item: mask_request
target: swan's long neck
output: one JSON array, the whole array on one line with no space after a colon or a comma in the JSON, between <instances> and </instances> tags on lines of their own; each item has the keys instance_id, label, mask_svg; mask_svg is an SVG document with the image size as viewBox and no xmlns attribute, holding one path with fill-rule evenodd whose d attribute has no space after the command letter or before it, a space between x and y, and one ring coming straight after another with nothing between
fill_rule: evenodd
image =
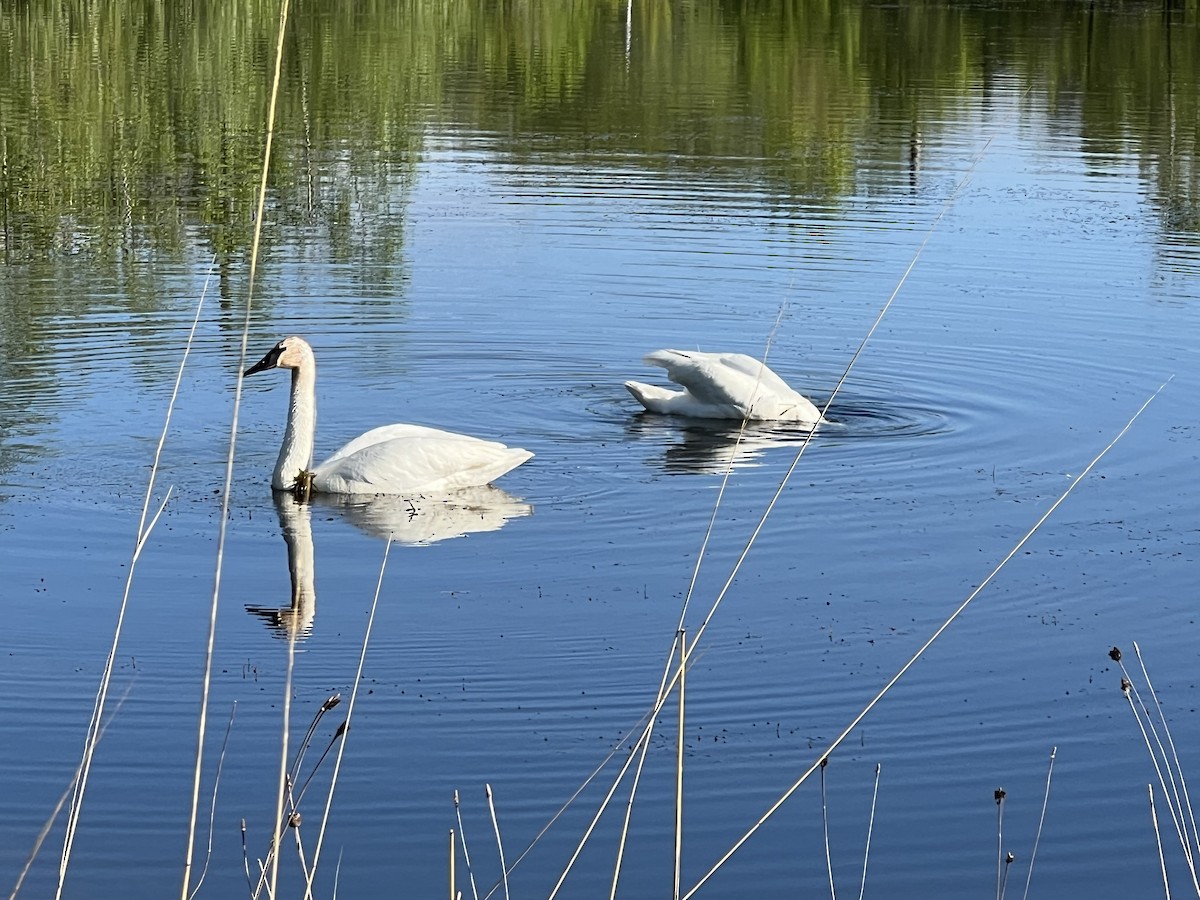
<instances>
[{"instance_id":1,"label":"swan's long neck","mask_svg":"<svg viewBox=\"0 0 1200 900\"><path fill-rule=\"evenodd\" d=\"M282 444L272 478L272 488L286 490L292 489L300 472L310 469L312 462L316 417L315 384L315 362L309 360L303 365L292 370L289 406L286 427Z\"/></svg>"}]
</instances>

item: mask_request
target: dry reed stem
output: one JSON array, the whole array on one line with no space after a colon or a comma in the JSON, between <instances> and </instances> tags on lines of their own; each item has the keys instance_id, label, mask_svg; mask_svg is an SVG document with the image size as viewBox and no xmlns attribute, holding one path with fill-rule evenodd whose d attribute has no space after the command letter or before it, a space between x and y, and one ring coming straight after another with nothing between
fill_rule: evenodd
<instances>
[{"instance_id":1,"label":"dry reed stem","mask_svg":"<svg viewBox=\"0 0 1200 900\"><path fill-rule=\"evenodd\" d=\"M335 760L334 769L328 790L310 870L306 879L305 892L305 900L312 900L312 885L315 878L322 850L332 802L339 776L345 747L345 735L350 726L361 678L388 559L393 541L389 536L381 564L376 587L361 648L353 686L347 708L346 718L339 730L338 735L342 737Z\"/></svg>"},{"instance_id":2,"label":"dry reed stem","mask_svg":"<svg viewBox=\"0 0 1200 900\"><path fill-rule=\"evenodd\" d=\"M672 900L679 900L681 885L681 860L683 825L682 821L683 799L683 769L684 771L686 671L683 667L686 661L686 633L681 630L679 638L681 669L679 683L679 711L677 745L675 823L675 850Z\"/></svg>"},{"instance_id":3,"label":"dry reed stem","mask_svg":"<svg viewBox=\"0 0 1200 900\"><path fill-rule=\"evenodd\" d=\"M1178 757L1169 757L1149 709L1124 665L1119 649L1115 648L1109 654L1118 664L1122 672L1122 689L1138 724L1160 781L1182 849L1190 867L1194 869L1194 857L1191 851L1184 814L1184 808L1176 778L1176 770L1178 766ZM1163 727L1169 738L1169 729L1152 687L1148 684L1148 688L1154 698ZM1146 671L1143 663L1142 668L1144 675ZM1200 886L1196 888L1200 894Z\"/></svg>"},{"instance_id":4,"label":"dry reed stem","mask_svg":"<svg viewBox=\"0 0 1200 900\"><path fill-rule=\"evenodd\" d=\"M215 262L215 256L210 262L168 404L163 425L155 451L138 524L136 540L127 573L111 645L103 670L86 736L81 762L72 792L55 896L61 898L95 749L97 744L117 649L119 644L137 562L148 538L166 505L171 493L169 488L157 512L147 525L146 521L156 481L160 460L183 375L197 328Z\"/></svg>"},{"instance_id":5,"label":"dry reed stem","mask_svg":"<svg viewBox=\"0 0 1200 900\"><path fill-rule=\"evenodd\" d=\"M865 847L859 900L863 900L865 893L865 888L870 850L874 824L881 769L881 764L877 763L875 770L875 779Z\"/></svg>"},{"instance_id":6,"label":"dry reed stem","mask_svg":"<svg viewBox=\"0 0 1200 900\"><path fill-rule=\"evenodd\" d=\"M240 823L240 833L243 857L244 869L248 891L248 894L252 896L254 892L254 887L251 878L249 867L249 861L246 837L247 826L245 818L242 817Z\"/></svg>"},{"instance_id":7,"label":"dry reed stem","mask_svg":"<svg viewBox=\"0 0 1200 900\"><path fill-rule=\"evenodd\" d=\"M640 743L640 752L638 756L638 764L635 770L626 807L619 840L610 891L610 900L615 900L620 873L623 862L624 855L633 808L645 761L650 744L649 733Z\"/></svg>"},{"instance_id":8,"label":"dry reed stem","mask_svg":"<svg viewBox=\"0 0 1200 900\"><path fill-rule=\"evenodd\" d=\"M257 265L274 128L289 0L281 0L274 70L268 107L262 168L254 222L246 303L241 338L222 498L213 587L198 724L197 744L194 768L192 802L180 898L184 900L188 897L194 848L194 843L207 723L207 714L211 683L216 628L225 545L228 523L240 406L242 394Z\"/></svg>"},{"instance_id":9,"label":"dry reed stem","mask_svg":"<svg viewBox=\"0 0 1200 900\"><path fill-rule=\"evenodd\" d=\"M1052 776L1057 752L1057 748L1053 747L1051 752L1047 775L1042 806L1034 843L1031 853L1024 893L1023 900L1027 900L1031 883L1032 875L1043 829L1048 803Z\"/></svg>"},{"instance_id":10,"label":"dry reed stem","mask_svg":"<svg viewBox=\"0 0 1200 900\"><path fill-rule=\"evenodd\" d=\"M456 893L456 874L455 869L456 855L455 832L452 827L449 831L449 900L454 900Z\"/></svg>"},{"instance_id":11,"label":"dry reed stem","mask_svg":"<svg viewBox=\"0 0 1200 900\"><path fill-rule=\"evenodd\" d=\"M294 834L298 857L298 861L303 875L307 881L308 872L300 830L301 822L297 807L297 801L292 795L294 784L289 777L288 782L288 802L292 813L289 813L288 826Z\"/></svg>"},{"instance_id":12,"label":"dry reed stem","mask_svg":"<svg viewBox=\"0 0 1200 900\"><path fill-rule=\"evenodd\" d=\"M1000 882L1000 886L998 900L1004 900L1006 889L1008 876L1015 857L1010 851L1005 858L1002 878Z\"/></svg>"},{"instance_id":13,"label":"dry reed stem","mask_svg":"<svg viewBox=\"0 0 1200 900\"><path fill-rule=\"evenodd\" d=\"M831 900L836 900L836 892L832 862L829 832L829 820L827 807L826 774L828 763L828 757L822 761L820 768L820 791L825 857L827 868L829 886L831 894Z\"/></svg>"},{"instance_id":14,"label":"dry reed stem","mask_svg":"<svg viewBox=\"0 0 1200 900\"><path fill-rule=\"evenodd\" d=\"M1134 699L1131 695L1132 685L1126 677L1123 682L1124 693L1133 714L1138 725L1161 787L1167 799L1168 807L1177 836L1181 843L1187 865L1192 874L1193 882L1196 883L1196 874L1192 857L1189 851L1175 807L1170 801L1170 793L1167 787L1167 777L1163 773L1159 760L1153 748L1147 726L1143 721L1137 710ZM1200 886L1196 889L1200 894Z\"/></svg>"},{"instance_id":15,"label":"dry reed stem","mask_svg":"<svg viewBox=\"0 0 1200 900\"><path fill-rule=\"evenodd\" d=\"M1001 900L1003 890L1002 886L1003 856L1003 812L1006 793L1002 787L995 791L995 800L997 807L997 860L996 883L996 900Z\"/></svg>"},{"instance_id":16,"label":"dry reed stem","mask_svg":"<svg viewBox=\"0 0 1200 900\"><path fill-rule=\"evenodd\" d=\"M501 869L503 879L505 900L509 900L509 888L507 880L507 868L505 862L503 848L497 815L495 809L492 790L490 784L485 784L485 793L488 804L496 838Z\"/></svg>"},{"instance_id":17,"label":"dry reed stem","mask_svg":"<svg viewBox=\"0 0 1200 900\"><path fill-rule=\"evenodd\" d=\"M232 703L230 715L221 748L211 796L207 843L204 864L198 877L195 887L189 896L189 900L193 900L200 889L206 876L212 854L213 836L215 828L215 811L218 793L231 730L236 716L237 700Z\"/></svg>"},{"instance_id":18,"label":"dry reed stem","mask_svg":"<svg viewBox=\"0 0 1200 900\"><path fill-rule=\"evenodd\" d=\"M13 887L9 900L16 900L25 880L60 812L74 791L82 770L82 759L70 782L60 797L36 838L30 853ZM99 731L97 742L102 738L123 706L132 688L133 682L130 682L116 704L114 709Z\"/></svg>"},{"instance_id":19,"label":"dry reed stem","mask_svg":"<svg viewBox=\"0 0 1200 900\"><path fill-rule=\"evenodd\" d=\"M1140 709L1146 726L1157 750L1157 758L1161 759L1166 775L1166 782L1162 785L1166 793L1169 784L1170 791L1166 798L1185 854L1194 865L1194 857L1189 842L1190 837L1187 833L1187 824L1184 818L1184 807L1177 779L1176 767L1167 753L1166 748L1148 708L1136 687L1130 680L1130 687ZM1161 707L1158 712L1165 732L1167 726L1165 720L1161 718Z\"/></svg>"},{"instance_id":20,"label":"dry reed stem","mask_svg":"<svg viewBox=\"0 0 1200 900\"><path fill-rule=\"evenodd\" d=\"M1200 830L1197 830L1197 825L1185 779L1184 774L1168 723L1157 694L1152 684L1143 658L1138 643L1134 640L1133 647L1149 692L1153 700L1170 748L1175 770L1178 774L1180 788L1192 828L1192 833L1198 853L1200 853Z\"/></svg>"},{"instance_id":21,"label":"dry reed stem","mask_svg":"<svg viewBox=\"0 0 1200 900\"><path fill-rule=\"evenodd\" d=\"M340 693L335 693L323 702L313 717L308 729L297 750L291 766L285 776L285 783L287 787L289 812L286 816L281 816L280 829L292 820L292 816L297 813L308 788L327 757L333 745L342 736L342 729L338 730L328 743L318 760L311 769L298 794L294 794L294 788L302 763L320 722L326 713L340 703ZM266 886L266 870L264 866L257 885L251 888L251 897L256 899ZM273 843L268 849L267 860L271 862L277 851L277 845ZM303 852L301 847L301 865L306 868L303 859Z\"/></svg>"},{"instance_id":22,"label":"dry reed stem","mask_svg":"<svg viewBox=\"0 0 1200 900\"><path fill-rule=\"evenodd\" d=\"M1175 376L1171 376L1148 397L1116 435L1069 484L1066 488L1024 535L981 582L920 647L916 652L850 722L842 732L834 739L820 756L821 760L831 754L946 630L1032 537L1099 462L1129 430L1142 413ZM680 900L688 900L762 826L811 775L820 765L819 761L808 768L755 823L709 870Z\"/></svg>"},{"instance_id":23,"label":"dry reed stem","mask_svg":"<svg viewBox=\"0 0 1200 900\"><path fill-rule=\"evenodd\" d=\"M458 824L458 832L464 855L470 885L474 900L478 900L478 894L475 882L463 825L458 791L455 789L453 797L456 816ZM513 863L515 868L516 862Z\"/></svg>"},{"instance_id":24,"label":"dry reed stem","mask_svg":"<svg viewBox=\"0 0 1200 900\"><path fill-rule=\"evenodd\" d=\"M1160 868L1166 900L1170 900L1170 890L1167 872L1165 862L1165 858L1154 801L1153 788L1152 784L1147 784L1151 818L1155 834L1159 857L1160 864Z\"/></svg>"},{"instance_id":25,"label":"dry reed stem","mask_svg":"<svg viewBox=\"0 0 1200 900\"><path fill-rule=\"evenodd\" d=\"M295 661L295 630L288 629L288 638L280 742L280 749L277 796L274 823L274 832L271 844L270 863L270 894L275 896L278 880L279 850L283 832L285 803L291 780L288 774L288 760L290 729L290 717Z\"/></svg>"},{"instance_id":26,"label":"dry reed stem","mask_svg":"<svg viewBox=\"0 0 1200 900\"><path fill-rule=\"evenodd\" d=\"M296 806L302 801L316 773L323 764L333 746L341 737L345 731L339 730L330 739L321 755L305 780L296 799Z\"/></svg>"},{"instance_id":27,"label":"dry reed stem","mask_svg":"<svg viewBox=\"0 0 1200 900\"><path fill-rule=\"evenodd\" d=\"M1123 674L1121 687L1139 729L1164 794L1172 820L1196 893L1200 897L1200 881L1198 881L1195 860L1191 851L1182 808L1177 808L1178 798L1170 760L1166 756L1154 730L1149 712L1129 677L1118 651L1114 648L1110 654L1119 664ZM1147 728L1153 733L1162 757L1161 763ZM1139 706L1146 717L1144 721L1138 710ZM1176 802L1172 802L1172 793L1176 795ZM1167 770L1167 775L1163 771L1164 766Z\"/></svg>"}]
</instances>

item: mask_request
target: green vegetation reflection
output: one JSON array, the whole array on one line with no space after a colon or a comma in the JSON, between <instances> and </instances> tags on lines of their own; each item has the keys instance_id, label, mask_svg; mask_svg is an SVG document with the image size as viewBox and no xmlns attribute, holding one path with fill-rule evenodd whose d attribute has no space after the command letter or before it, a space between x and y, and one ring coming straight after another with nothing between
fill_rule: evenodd
<instances>
[{"instance_id":1,"label":"green vegetation reflection","mask_svg":"<svg viewBox=\"0 0 1200 900\"><path fill-rule=\"evenodd\" d=\"M643 2L571 0L556 3L412 0L353 4L297 3L291 23L272 182L269 242L313 246L338 263L394 262L403 239L403 199L430 124L489 135L494 153L617 165L684 166L725 179L760 182L783 198L827 198L902 184L893 166L916 166L920 142L936 135L961 107L987 100L999 79L1015 78L1051 116L1072 121L1099 167L1110 154L1136 154L1170 229L1197 229L1195 156L1200 50L1197 3L1132 5L1011 3L874 5L860 2ZM252 0L226 4L34 0L0 9L0 95L4 257L7 263L62 253L96 260L148 252L181 254L192 248L236 259L248 245L278 4Z\"/></svg>"}]
</instances>

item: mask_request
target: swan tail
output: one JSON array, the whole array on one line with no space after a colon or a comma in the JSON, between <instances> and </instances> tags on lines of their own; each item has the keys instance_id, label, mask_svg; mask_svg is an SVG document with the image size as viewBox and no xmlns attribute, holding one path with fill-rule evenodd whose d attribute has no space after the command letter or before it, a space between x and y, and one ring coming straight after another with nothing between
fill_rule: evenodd
<instances>
[{"instance_id":1,"label":"swan tail","mask_svg":"<svg viewBox=\"0 0 1200 900\"><path fill-rule=\"evenodd\" d=\"M652 412L667 413L672 402L680 393L660 387L634 381L626 381L624 385L634 398L646 409Z\"/></svg>"}]
</instances>

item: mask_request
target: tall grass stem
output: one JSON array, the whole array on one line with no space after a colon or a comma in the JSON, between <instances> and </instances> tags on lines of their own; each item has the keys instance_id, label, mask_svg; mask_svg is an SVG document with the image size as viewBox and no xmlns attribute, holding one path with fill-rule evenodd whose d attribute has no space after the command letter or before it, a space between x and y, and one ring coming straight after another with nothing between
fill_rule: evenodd
<instances>
[{"instance_id":1,"label":"tall grass stem","mask_svg":"<svg viewBox=\"0 0 1200 900\"><path fill-rule=\"evenodd\" d=\"M827 803L826 776L828 765L828 758L821 761L820 772L820 791L822 818L824 847L829 887L831 894L831 900L836 900L836 892L831 854L829 831L829 823Z\"/></svg>"},{"instance_id":2,"label":"tall grass stem","mask_svg":"<svg viewBox=\"0 0 1200 900\"><path fill-rule=\"evenodd\" d=\"M281 724L277 795L274 822L274 832L271 843L270 866L270 895L277 895L278 872L281 840L286 823L285 816L285 803L291 782L288 764L290 729L290 719L295 663L295 629L288 629L287 651Z\"/></svg>"},{"instance_id":3,"label":"tall grass stem","mask_svg":"<svg viewBox=\"0 0 1200 900\"><path fill-rule=\"evenodd\" d=\"M312 900L312 885L315 878L327 828L331 806L339 775L345 747L345 735L349 729L354 710L379 599L393 539L389 537L382 560L376 587L360 651L360 656L347 708L346 718L340 730L342 738L335 760L334 770L330 781L310 870L306 879L305 900Z\"/></svg>"},{"instance_id":4,"label":"tall grass stem","mask_svg":"<svg viewBox=\"0 0 1200 900\"><path fill-rule=\"evenodd\" d=\"M504 887L505 900L509 900L510 896L507 878L507 867L505 861L501 836L494 802L493 793L490 784L485 784L485 793L488 804L496 838L500 864Z\"/></svg>"},{"instance_id":5,"label":"tall grass stem","mask_svg":"<svg viewBox=\"0 0 1200 900\"><path fill-rule=\"evenodd\" d=\"M869 855L871 846L881 770L881 764L877 763L875 770L875 779L869 818L864 855L859 900L863 900L865 896L865 887L867 875Z\"/></svg>"},{"instance_id":6,"label":"tall grass stem","mask_svg":"<svg viewBox=\"0 0 1200 900\"><path fill-rule=\"evenodd\" d=\"M1197 852L1200 853L1200 833L1198 829L1183 771L1168 723L1157 694L1152 684L1143 658L1138 643L1134 640L1133 647L1148 690L1152 698L1160 720L1171 752L1175 770L1178 774L1180 789L1187 811L1192 830L1192 835Z\"/></svg>"},{"instance_id":7,"label":"tall grass stem","mask_svg":"<svg viewBox=\"0 0 1200 900\"><path fill-rule=\"evenodd\" d=\"M1128 676L1123 663L1120 664L1125 676L1122 680L1122 689L1142 736L1161 787L1172 819L1196 893L1200 897L1200 885L1183 817L1183 809L1176 809L1176 804L1172 802L1172 791L1168 787L1168 782L1174 785L1174 777L1169 773L1171 762L1164 755L1161 762L1148 728L1153 728L1149 718L1149 713ZM1139 711L1139 705L1145 715L1146 722ZM1163 767L1168 768L1168 774L1164 774ZM1161 752L1161 741L1158 745Z\"/></svg>"},{"instance_id":8,"label":"tall grass stem","mask_svg":"<svg viewBox=\"0 0 1200 900\"><path fill-rule=\"evenodd\" d=\"M1028 900L1032 877L1047 810L1052 776L1056 758L1057 748L1053 747L1051 752L1047 775L1042 806L1035 838L1030 857L1025 887L1022 900Z\"/></svg>"},{"instance_id":9,"label":"tall grass stem","mask_svg":"<svg viewBox=\"0 0 1200 900\"><path fill-rule=\"evenodd\" d=\"M1003 882L1003 817L1004 803L1006 792L1001 788L996 790L995 795L997 810L997 859L996 882L996 900L1001 900L1003 890L1002 886Z\"/></svg>"},{"instance_id":10,"label":"tall grass stem","mask_svg":"<svg viewBox=\"0 0 1200 900\"><path fill-rule=\"evenodd\" d=\"M1159 760L1147 729L1147 725L1143 721L1131 692L1130 682L1126 679L1122 687L1128 686L1124 692L1128 703L1138 725L1161 787L1163 791L1177 836L1181 843L1186 861L1193 872L1193 881L1197 880L1184 833L1174 805L1170 801L1170 793L1167 787L1167 777L1163 772L1162 766L1167 764Z\"/></svg>"},{"instance_id":11,"label":"tall grass stem","mask_svg":"<svg viewBox=\"0 0 1200 900\"><path fill-rule=\"evenodd\" d=\"M471 888L473 900L478 900L478 894L473 874L473 870L471 862L463 824L459 796L457 789L454 792L454 804L458 827L459 839L463 850L469 883Z\"/></svg>"},{"instance_id":12,"label":"tall grass stem","mask_svg":"<svg viewBox=\"0 0 1200 900\"><path fill-rule=\"evenodd\" d=\"M238 425L247 353L256 274L274 129L289 4L289 0L281 0L274 70L268 107L263 158L252 240L246 304L242 328L221 506L213 585L198 724L197 744L194 767L192 800L180 898L186 900L189 893L205 742L218 610L225 544L227 534Z\"/></svg>"},{"instance_id":13,"label":"tall grass stem","mask_svg":"<svg viewBox=\"0 0 1200 900\"><path fill-rule=\"evenodd\" d=\"M213 837L215 829L215 814L218 792L220 784L231 731L236 717L237 701L235 700L232 705L218 760L211 797L206 850L204 864L197 879L195 887L189 896L189 900L193 900L204 882L212 855Z\"/></svg>"},{"instance_id":14,"label":"tall grass stem","mask_svg":"<svg viewBox=\"0 0 1200 900\"><path fill-rule=\"evenodd\" d=\"M1171 894L1165 862L1165 858L1155 805L1152 784L1147 784L1151 818L1155 834L1160 864L1160 868L1166 900L1170 900Z\"/></svg>"},{"instance_id":15,"label":"tall grass stem","mask_svg":"<svg viewBox=\"0 0 1200 900\"><path fill-rule=\"evenodd\" d=\"M683 784L685 737L686 685L686 672L684 668L687 654L686 633L681 630L679 643L680 647L680 664L678 726L676 772L674 871L673 878L673 900L679 900L681 885L681 860L683 829L682 815L683 807Z\"/></svg>"}]
</instances>

